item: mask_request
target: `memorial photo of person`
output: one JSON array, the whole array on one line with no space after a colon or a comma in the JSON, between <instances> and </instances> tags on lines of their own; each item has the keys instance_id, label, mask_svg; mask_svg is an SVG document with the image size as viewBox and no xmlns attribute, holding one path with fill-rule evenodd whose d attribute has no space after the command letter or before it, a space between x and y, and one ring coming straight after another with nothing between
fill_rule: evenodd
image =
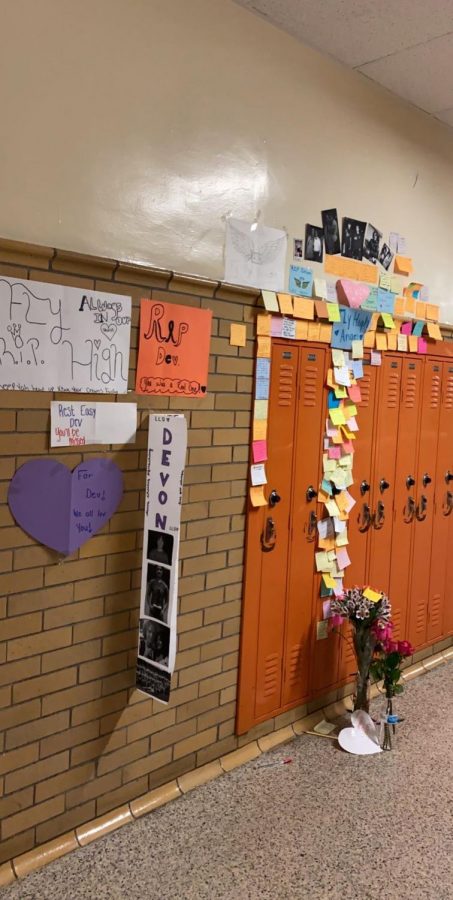
<instances>
[{"instance_id":1,"label":"memorial photo of person","mask_svg":"<svg viewBox=\"0 0 453 900\"><path fill-rule=\"evenodd\" d=\"M169 656L170 628L164 625L145 619L140 619L139 655L150 661L158 663L168 667Z\"/></svg>"},{"instance_id":2,"label":"memorial photo of person","mask_svg":"<svg viewBox=\"0 0 453 900\"><path fill-rule=\"evenodd\" d=\"M294 239L294 248L293 255L294 259L299 259L303 258L303 243L302 239Z\"/></svg>"},{"instance_id":3,"label":"memorial photo of person","mask_svg":"<svg viewBox=\"0 0 453 900\"><path fill-rule=\"evenodd\" d=\"M147 578L144 611L144 615L157 619L162 622L168 622L169 598L170 570L162 566L148 563Z\"/></svg>"},{"instance_id":4,"label":"memorial photo of person","mask_svg":"<svg viewBox=\"0 0 453 900\"><path fill-rule=\"evenodd\" d=\"M379 247L382 234L377 228L370 223L368 223L366 227L363 251L363 257L374 264L377 262L379 254Z\"/></svg>"},{"instance_id":5,"label":"memorial photo of person","mask_svg":"<svg viewBox=\"0 0 453 900\"><path fill-rule=\"evenodd\" d=\"M324 236L322 228L308 224L307 223L305 233L305 260L321 263L323 259L323 242Z\"/></svg>"},{"instance_id":6,"label":"memorial photo of person","mask_svg":"<svg viewBox=\"0 0 453 900\"><path fill-rule=\"evenodd\" d=\"M380 263L384 269L388 270L391 264L394 255L392 251L388 245L385 242L382 247L378 258Z\"/></svg>"},{"instance_id":7,"label":"memorial photo of person","mask_svg":"<svg viewBox=\"0 0 453 900\"><path fill-rule=\"evenodd\" d=\"M168 565L172 565L173 543L174 540L172 535L163 533L159 531L148 530L147 545L147 560Z\"/></svg>"},{"instance_id":8,"label":"memorial photo of person","mask_svg":"<svg viewBox=\"0 0 453 900\"><path fill-rule=\"evenodd\" d=\"M339 254L341 249L340 240L340 234L337 211L336 209L331 209L329 210L323 210L321 214L323 225L325 249L326 254L331 255Z\"/></svg>"},{"instance_id":9,"label":"memorial photo of person","mask_svg":"<svg viewBox=\"0 0 453 900\"><path fill-rule=\"evenodd\" d=\"M364 239L366 223L361 221L344 217L343 219L341 252L343 256L357 260L362 260Z\"/></svg>"}]
</instances>

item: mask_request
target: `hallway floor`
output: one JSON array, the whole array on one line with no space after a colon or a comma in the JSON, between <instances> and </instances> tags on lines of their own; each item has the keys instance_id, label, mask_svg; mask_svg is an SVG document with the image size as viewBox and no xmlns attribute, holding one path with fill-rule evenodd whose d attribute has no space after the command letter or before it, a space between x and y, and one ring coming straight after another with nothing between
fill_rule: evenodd
<instances>
[{"instance_id":1,"label":"hallway floor","mask_svg":"<svg viewBox=\"0 0 453 900\"><path fill-rule=\"evenodd\" d=\"M396 706L405 720L400 726L395 751L361 759L342 752L332 740L305 735L192 792L98 842L63 859L5 890L1 900L168 900L337 900L451 900L453 893L453 664L448 664L410 682ZM289 765L267 765L289 757L294 761Z\"/></svg>"}]
</instances>

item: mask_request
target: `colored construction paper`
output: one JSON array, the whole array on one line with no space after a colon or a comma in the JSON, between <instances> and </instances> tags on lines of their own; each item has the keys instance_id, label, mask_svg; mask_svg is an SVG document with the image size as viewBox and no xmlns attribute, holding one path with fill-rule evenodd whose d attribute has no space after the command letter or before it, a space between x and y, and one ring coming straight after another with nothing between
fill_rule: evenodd
<instances>
[{"instance_id":1,"label":"colored construction paper","mask_svg":"<svg viewBox=\"0 0 453 900\"><path fill-rule=\"evenodd\" d=\"M281 337L289 339L296 339L296 323L293 319L283 318L282 323L282 328Z\"/></svg>"},{"instance_id":2,"label":"colored construction paper","mask_svg":"<svg viewBox=\"0 0 453 900\"><path fill-rule=\"evenodd\" d=\"M397 335L397 347L398 351L406 352L408 348L408 341L407 334L401 333Z\"/></svg>"},{"instance_id":3,"label":"colored construction paper","mask_svg":"<svg viewBox=\"0 0 453 900\"><path fill-rule=\"evenodd\" d=\"M430 338L441 341L442 340L442 336L439 325L436 323L428 322L427 327L428 333Z\"/></svg>"},{"instance_id":4,"label":"colored construction paper","mask_svg":"<svg viewBox=\"0 0 453 900\"><path fill-rule=\"evenodd\" d=\"M293 315L293 303L291 294L285 293L277 293L277 298L279 306L280 313L283 315Z\"/></svg>"},{"instance_id":5,"label":"colored construction paper","mask_svg":"<svg viewBox=\"0 0 453 900\"><path fill-rule=\"evenodd\" d=\"M358 281L363 281L369 284L377 284L378 278L378 272L376 267L372 264L365 263L348 258L327 254L324 263L324 269L326 274L343 278L347 278Z\"/></svg>"},{"instance_id":6,"label":"colored construction paper","mask_svg":"<svg viewBox=\"0 0 453 900\"><path fill-rule=\"evenodd\" d=\"M257 335L268 336L270 335L272 316L262 313L257 315L257 322L256 329Z\"/></svg>"},{"instance_id":7,"label":"colored construction paper","mask_svg":"<svg viewBox=\"0 0 453 900\"><path fill-rule=\"evenodd\" d=\"M412 259L411 258L399 255L395 255L394 270L395 274L399 274L408 276L412 273L413 267Z\"/></svg>"},{"instance_id":8,"label":"colored construction paper","mask_svg":"<svg viewBox=\"0 0 453 900\"><path fill-rule=\"evenodd\" d=\"M341 301L345 302L352 308L360 308L367 299L370 292L370 286L362 282L355 282L348 279L340 279L337 283L337 294Z\"/></svg>"},{"instance_id":9,"label":"colored construction paper","mask_svg":"<svg viewBox=\"0 0 453 900\"><path fill-rule=\"evenodd\" d=\"M378 291L377 310L382 313L386 313L393 314L394 310L394 302L395 298L392 292L384 290L380 288Z\"/></svg>"},{"instance_id":10,"label":"colored construction paper","mask_svg":"<svg viewBox=\"0 0 453 900\"><path fill-rule=\"evenodd\" d=\"M266 440L256 440L252 442L252 446L253 462L256 463L263 462L267 460L267 444Z\"/></svg>"},{"instance_id":11,"label":"colored construction paper","mask_svg":"<svg viewBox=\"0 0 453 900\"><path fill-rule=\"evenodd\" d=\"M136 381L136 392L140 394L157 394L162 395L198 397L206 395L212 316L211 310L183 306L165 302L142 299L140 309L140 337Z\"/></svg>"},{"instance_id":12,"label":"colored construction paper","mask_svg":"<svg viewBox=\"0 0 453 900\"><path fill-rule=\"evenodd\" d=\"M300 318L309 320L313 320L315 312L314 301L311 299L298 297L293 297L294 311L294 315L296 318Z\"/></svg>"},{"instance_id":13,"label":"colored construction paper","mask_svg":"<svg viewBox=\"0 0 453 900\"><path fill-rule=\"evenodd\" d=\"M428 349L428 345L426 339L422 337L418 337L418 353L422 354L426 354Z\"/></svg>"},{"instance_id":14,"label":"colored construction paper","mask_svg":"<svg viewBox=\"0 0 453 900\"><path fill-rule=\"evenodd\" d=\"M381 354L380 352L372 351L371 354L371 365L374 366L380 366L381 364Z\"/></svg>"},{"instance_id":15,"label":"colored construction paper","mask_svg":"<svg viewBox=\"0 0 453 900\"><path fill-rule=\"evenodd\" d=\"M382 312L381 317L381 319L383 323L385 328L394 328L395 324L392 316L390 313Z\"/></svg>"},{"instance_id":16,"label":"colored construction paper","mask_svg":"<svg viewBox=\"0 0 453 900\"><path fill-rule=\"evenodd\" d=\"M242 324L230 323L230 345L240 347L246 347L246 326Z\"/></svg>"},{"instance_id":17,"label":"colored construction paper","mask_svg":"<svg viewBox=\"0 0 453 900\"><path fill-rule=\"evenodd\" d=\"M253 441L266 440L267 432L267 420L258 419L254 419L253 424Z\"/></svg>"},{"instance_id":18,"label":"colored construction paper","mask_svg":"<svg viewBox=\"0 0 453 900\"><path fill-rule=\"evenodd\" d=\"M264 495L264 488L261 484L260 486L251 486L249 493L251 502L253 507L267 506L268 503Z\"/></svg>"},{"instance_id":19,"label":"colored construction paper","mask_svg":"<svg viewBox=\"0 0 453 900\"><path fill-rule=\"evenodd\" d=\"M270 312L279 312L279 307L276 292L267 290L262 290L261 293L264 305L266 310Z\"/></svg>"},{"instance_id":20,"label":"colored construction paper","mask_svg":"<svg viewBox=\"0 0 453 900\"><path fill-rule=\"evenodd\" d=\"M339 304L335 303L327 303L327 307L328 317L330 322L336 322L341 321Z\"/></svg>"},{"instance_id":21,"label":"colored construction paper","mask_svg":"<svg viewBox=\"0 0 453 900\"><path fill-rule=\"evenodd\" d=\"M332 347L342 349L351 349L353 340L362 340L364 335L367 330L371 320L371 313L365 310L342 307L340 311L341 322L332 324Z\"/></svg>"},{"instance_id":22,"label":"colored construction paper","mask_svg":"<svg viewBox=\"0 0 453 900\"><path fill-rule=\"evenodd\" d=\"M289 292L294 295L298 296L311 297L313 284L313 273L310 268L294 265L290 265L289 282Z\"/></svg>"},{"instance_id":23,"label":"colored construction paper","mask_svg":"<svg viewBox=\"0 0 453 900\"><path fill-rule=\"evenodd\" d=\"M262 357L269 358L271 354L271 338L267 336L257 336L257 356Z\"/></svg>"},{"instance_id":24,"label":"colored construction paper","mask_svg":"<svg viewBox=\"0 0 453 900\"><path fill-rule=\"evenodd\" d=\"M55 458L29 460L18 469L11 481L8 492L8 503L14 519L23 530L40 543L65 555L72 554L102 528L106 525L117 509L123 494L123 475L118 466L111 460L105 457L88 459L77 466L72 472Z\"/></svg>"},{"instance_id":25,"label":"colored construction paper","mask_svg":"<svg viewBox=\"0 0 453 900\"><path fill-rule=\"evenodd\" d=\"M251 482L253 486L257 486L266 484L267 482L264 463L252 464L250 468L251 478Z\"/></svg>"},{"instance_id":26,"label":"colored construction paper","mask_svg":"<svg viewBox=\"0 0 453 900\"><path fill-rule=\"evenodd\" d=\"M416 321L413 326L412 334L418 337L422 335L424 327L424 322L422 321Z\"/></svg>"},{"instance_id":27,"label":"colored construction paper","mask_svg":"<svg viewBox=\"0 0 453 900\"><path fill-rule=\"evenodd\" d=\"M363 340L352 340L352 359L362 359L364 355Z\"/></svg>"}]
</instances>

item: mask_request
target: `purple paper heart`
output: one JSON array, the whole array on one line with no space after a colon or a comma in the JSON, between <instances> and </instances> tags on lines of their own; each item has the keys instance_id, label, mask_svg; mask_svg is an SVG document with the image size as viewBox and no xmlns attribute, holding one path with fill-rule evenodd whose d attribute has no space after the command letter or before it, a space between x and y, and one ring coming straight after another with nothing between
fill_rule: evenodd
<instances>
[{"instance_id":1,"label":"purple paper heart","mask_svg":"<svg viewBox=\"0 0 453 900\"><path fill-rule=\"evenodd\" d=\"M105 526L116 510L121 500L123 492L123 475L118 466L108 458L95 458L79 464L72 472L63 464L51 459L31 460L19 468L10 483L8 494L8 504L15 520L25 532L41 543L66 555L71 554Z\"/></svg>"}]
</instances>

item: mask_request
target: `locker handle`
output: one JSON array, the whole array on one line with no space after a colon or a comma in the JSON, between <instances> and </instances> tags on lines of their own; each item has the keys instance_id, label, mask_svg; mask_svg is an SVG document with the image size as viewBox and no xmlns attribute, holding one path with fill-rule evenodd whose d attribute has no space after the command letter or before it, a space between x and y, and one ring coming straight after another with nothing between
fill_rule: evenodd
<instances>
[{"instance_id":1,"label":"locker handle","mask_svg":"<svg viewBox=\"0 0 453 900\"><path fill-rule=\"evenodd\" d=\"M307 540L311 542L315 540L316 535L317 531L317 516L315 512L311 511L309 516L308 523L307 536Z\"/></svg>"},{"instance_id":2,"label":"locker handle","mask_svg":"<svg viewBox=\"0 0 453 900\"><path fill-rule=\"evenodd\" d=\"M275 546L277 537L275 523L273 517L267 517L265 528L261 536L261 543L263 552L269 552L273 550Z\"/></svg>"},{"instance_id":3,"label":"locker handle","mask_svg":"<svg viewBox=\"0 0 453 900\"><path fill-rule=\"evenodd\" d=\"M453 481L453 475L448 469L447 472L445 474L445 481L447 484L447 486L452 479Z\"/></svg>"},{"instance_id":4,"label":"locker handle","mask_svg":"<svg viewBox=\"0 0 453 900\"><path fill-rule=\"evenodd\" d=\"M372 520L371 512L370 507L367 503L363 503L362 510L358 518L359 532L364 533L368 530L371 524Z\"/></svg>"},{"instance_id":5,"label":"locker handle","mask_svg":"<svg viewBox=\"0 0 453 900\"><path fill-rule=\"evenodd\" d=\"M416 509L416 503L414 498L408 497L405 510L404 521L406 524L410 524L413 520L415 515Z\"/></svg>"},{"instance_id":6,"label":"locker handle","mask_svg":"<svg viewBox=\"0 0 453 900\"><path fill-rule=\"evenodd\" d=\"M417 508L416 513L416 517L418 521L424 521L426 518L428 501L426 495L421 495L420 502Z\"/></svg>"},{"instance_id":7,"label":"locker handle","mask_svg":"<svg viewBox=\"0 0 453 900\"><path fill-rule=\"evenodd\" d=\"M374 520L374 529L379 530L383 527L385 519L385 506L382 501L378 501L376 511L373 518Z\"/></svg>"},{"instance_id":8,"label":"locker handle","mask_svg":"<svg viewBox=\"0 0 453 900\"><path fill-rule=\"evenodd\" d=\"M443 512L444 516L449 516L451 513L453 509L453 494L451 491L447 491L445 499L446 499L446 503L444 507L443 508Z\"/></svg>"}]
</instances>

